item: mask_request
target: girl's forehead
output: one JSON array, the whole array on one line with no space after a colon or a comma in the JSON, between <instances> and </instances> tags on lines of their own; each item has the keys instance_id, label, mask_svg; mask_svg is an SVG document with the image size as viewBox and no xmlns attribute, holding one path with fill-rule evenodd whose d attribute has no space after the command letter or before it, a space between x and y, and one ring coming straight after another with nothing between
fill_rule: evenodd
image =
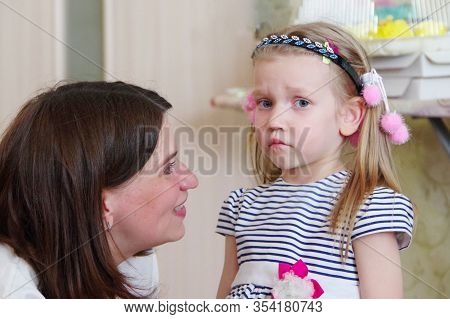
<instances>
[{"instance_id":1,"label":"girl's forehead","mask_svg":"<svg viewBox=\"0 0 450 319\"><path fill-rule=\"evenodd\" d=\"M301 49L293 52L279 53L275 52L271 54L270 53L259 56L255 58L254 63L255 66L262 63L281 61L288 61L293 62L310 64L314 61L317 63L322 61L322 57L318 54L307 50L301 50Z\"/></svg>"},{"instance_id":2,"label":"girl's forehead","mask_svg":"<svg viewBox=\"0 0 450 319\"><path fill-rule=\"evenodd\" d=\"M299 55L283 55L270 58L266 58L255 61L254 74L255 95L261 91L271 90L275 88L281 88L286 91L294 91L306 94L311 94L329 87L335 76L330 65L324 63L315 53L313 56L305 54Z\"/></svg>"}]
</instances>

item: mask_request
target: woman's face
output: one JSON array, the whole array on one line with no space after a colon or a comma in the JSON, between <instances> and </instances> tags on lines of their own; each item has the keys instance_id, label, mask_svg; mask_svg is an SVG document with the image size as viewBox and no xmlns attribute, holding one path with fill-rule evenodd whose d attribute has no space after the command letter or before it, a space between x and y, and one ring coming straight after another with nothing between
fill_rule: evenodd
<instances>
[{"instance_id":1,"label":"woman's face","mask_svg":"<svg viewBox=\"0 0 450 319\"><path fill-rule=\"evenodd\" d=\"M142 170L122 186L111 190L103 191L104 214L109 218L111 226L108 238L114 256L120 261L141 251L169 242L176 241L182 238L185 232L184 221L187 213L185 205L188 195L188 190L197 187L198 183L196 176L181 162L177 158L177 151L169 123L165 123L162 128L156 149Z\"/></svg>"}]
</instances>

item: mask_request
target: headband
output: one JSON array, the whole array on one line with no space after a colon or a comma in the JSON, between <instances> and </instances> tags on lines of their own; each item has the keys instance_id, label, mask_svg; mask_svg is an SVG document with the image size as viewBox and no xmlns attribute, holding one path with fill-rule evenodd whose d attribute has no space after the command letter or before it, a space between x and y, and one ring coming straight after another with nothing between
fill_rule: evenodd
<instances>
[{"instance_id":1,"label":"headband","mask_svg":"<svg viewBox=\"0 0 450 319\"><path fill-rule=\"evenodd\" d=\"M333 62L346 72L350 77L354 83L359 93L361 92L362 88L361 82L357 73L351 65L333 49L331 45L327 42L324 44L318 42L314 42L308 38L304 37L301 40L300 37L294 35L290 37L284 34L280 35L272 35L263 39L257 46L253 52L252 57L254 57L256 51L261 47L269 45L281 45L279 44L289 45L306 49L314 52L328 59Z\"/></svg>"}]
</instances>

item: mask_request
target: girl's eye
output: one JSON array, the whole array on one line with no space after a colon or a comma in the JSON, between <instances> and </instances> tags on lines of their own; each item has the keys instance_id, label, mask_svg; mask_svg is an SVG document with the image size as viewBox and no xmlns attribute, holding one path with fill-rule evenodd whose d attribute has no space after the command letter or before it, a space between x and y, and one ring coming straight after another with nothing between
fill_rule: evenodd
<instances>
[{"instance_id":1,"label":"girl's eye","mask_svg":"<svg viewBox=\"0 0 450 319\"><path fill-rule=\"evenodd\" d=\"M257 104L259 108L264 108L262 109L270 108L272 104L269 100L262 99L258 101Z\"/></svg>"},{"instance_id":2,"label":"girl's eye","mask_svg":"<svg viewBox=\"0 0 450 319\"><path fill-rule=\"evenodd\" d=\"M294 105L299 108L303 108L307 107L310 103L310 102L304 99L297 99L296 101L295 99Z\"/></svg>"},{"instance_id":3,"label":"girl's eye","mask_svg":"<svg viewBox=\"0 0 450 319\"><path fill-rule=\"evenodd\" d=\"M164 168L163 173L164 175L168 175L172 174L175 170L176 165L176 161L175 161L168 163Z\"/></svg>"}]
</instances>

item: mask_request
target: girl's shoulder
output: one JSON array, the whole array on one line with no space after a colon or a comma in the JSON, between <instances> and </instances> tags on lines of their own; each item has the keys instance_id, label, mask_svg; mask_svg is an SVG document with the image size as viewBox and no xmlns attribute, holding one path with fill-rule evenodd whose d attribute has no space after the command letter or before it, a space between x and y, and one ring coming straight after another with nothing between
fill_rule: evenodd
<instances>
[{"instance_id":1,"label":"girl's shoulder","mask_svg":"<svg viewBox=\"0 0 450 319\"><path fill-rule=\"evenodd\" d=\"M252 187L247 187L249 188L244 187L236 189L230 192L225 202L233 203L240 202L244 199L247 198L253 198L263 193L269 189L274 187L274 183L270 184L263 184Z\"/></svg>"},{"instance_id":2,"label":"girl's shoulder","mask_svg":"<svg viewBox=\"0 0 450 319\"><path fill-rule=\"evenodd\" d=\"M401 249L408 247L411 241L414 224L414 211L412 202L408 197L387 187L379 186L374 189L366 198L361 207L356 217L352 235L353 240L360 237L383 232L395 232L399 247Z\"/></svg>"},{"instance_id":3,"label":"girl's shoulder","mask_svg":"<svg viewBox=\"0 0 450 319\"><path fill-rule=\"evenodd\" d=\"M236 220L240 210L243 204L251 205L256 199L268 189L270 188L272 184L264 184L249 188L244 187L236 189L230 192L226 199L224 201L221 208L221 215L227 215L232 217Z\"/></svg>"},{"instance_id":4,"label":"girl's shoulder","mask_svg":"<svg viewBox=\"0 0 450 319\"><path fill-rule=\"evenodd\" d=\"M235 228L238 221L242 205L251 205L257 197L267 189L271 185L262 185L251 188L239 188L230 192L227 198L225 199L219 212L218 221L216 231L218 234L225 235L235 236Z\"/></svg>"},{"instance_id":5,"label":"girl's shoulder","mask_svg":"<svg viewBox=\"0 0 450 319\"><path fill-rule=\"evenodd\" d=\"M363 205L368 209L373 208L377 206L384 205L389 205L393 206L404 207L404 209L408 211L413 212L413 206L412 202L405 194L399 193L388 187L384 186L377 186L366 198Z\"/></svg>"},{"instance_id":6,"label":"girl's shoulder","mask_svg":"<svg viewBox=\"0 0 450 319\"><path fill-rule=\"evenodd\" d=\"M34 298L32 299L40 298L44 298L37 288L37 277L35 272L29 264L23 259L17 256L9 245L3 244L0 243L0 263L2 266L0 270L0 298L19 298L23 299Z\"/></svg>"}]
</instances>

